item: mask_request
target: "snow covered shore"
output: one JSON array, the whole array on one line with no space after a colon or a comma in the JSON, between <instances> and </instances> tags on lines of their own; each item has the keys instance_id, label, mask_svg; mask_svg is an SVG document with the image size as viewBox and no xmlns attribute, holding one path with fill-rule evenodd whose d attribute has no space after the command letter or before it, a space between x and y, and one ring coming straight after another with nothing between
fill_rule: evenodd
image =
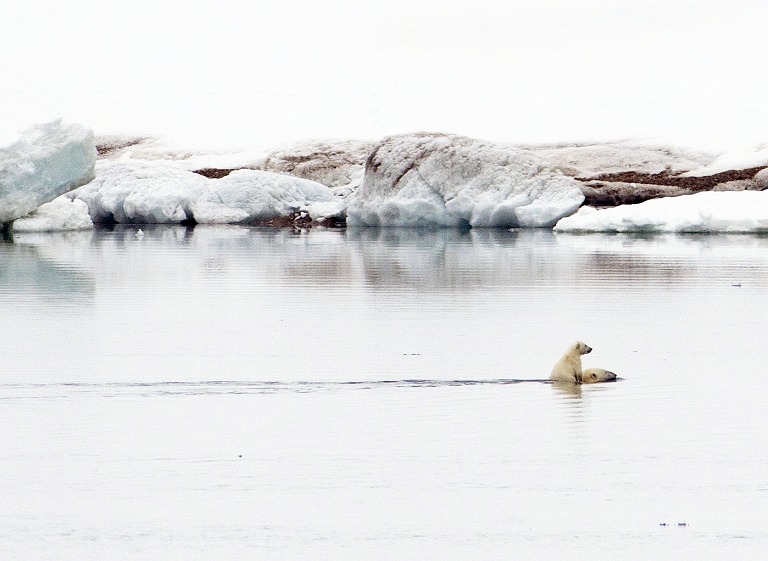
<instances>
[{"instance_id":1,"label":"snow covered shore","mask_svg":"<svg viewBox=\"0 0 768 561\"><path fill-rule=\"evenodd\" d=\"M764 192L768 187L768 149L762 145L750 151L716 154L628 142L523 146L492 143L451 134L421 133L390 136L378 142L351 140L304 141L265 153L250 151L212 153L177 149L150 138L94 137L86 128L54 122L36 126L0 148L0 224L14 222L16 231L43 231L91 228L93 223L232 223L287 226L326 225L428 227L554 228L558 231L699 231L766 232Z\"/></svg>"},{"instance_id":2,"label":"snow covered shore","mask_svg":"<svg viewBox=\"0 0 768 561\"><path fill-rule=\"evenodd\" d=\"M598 210L591 207L583 207L574 215L561 219L555 226L555 232L665 232L688 233L713 232L738 233L768 233L768 191L747 191L742 192L704 192L684 196L652 199L635 205L624 205Z\"/></svg>"}]
</instances>

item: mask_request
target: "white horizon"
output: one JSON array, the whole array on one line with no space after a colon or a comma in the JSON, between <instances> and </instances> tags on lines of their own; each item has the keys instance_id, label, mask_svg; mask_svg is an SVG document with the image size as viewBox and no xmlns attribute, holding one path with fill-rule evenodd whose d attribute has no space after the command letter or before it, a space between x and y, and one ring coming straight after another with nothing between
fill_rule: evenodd
<instances>
[{"instance_id":1,"label":"white horizon","mask_svg":"<svg viewBox=\"0 0 768 561\"><path fill-rule=\"evenodd\" d=\"M768 5L764 0L645 0L619 5L609 0L588 0L575 4L563 0L451 2L394 0L364 3L340 0L309 4L294 0L224 1L214 7L204 2L95 1L65 2L32 0L7 7L0 28L0 45L6 54L0 91L0 130L17 130L57 116L92 127L97 134L155 135L189 147L268 148L312 138L379 138L387 135L422 130L449 132L491 140L523 143L601 141L631 139L713 150L736 149L768 144L768 76L765 71L764 36Z\"/></svg>"}]
</instances>

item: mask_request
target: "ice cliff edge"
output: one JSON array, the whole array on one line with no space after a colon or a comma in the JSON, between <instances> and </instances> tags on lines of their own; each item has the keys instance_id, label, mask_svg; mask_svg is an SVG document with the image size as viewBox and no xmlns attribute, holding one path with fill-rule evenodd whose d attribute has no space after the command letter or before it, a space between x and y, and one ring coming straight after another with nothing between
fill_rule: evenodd
<instances>
[{"instance_id":1,"label":"ice cliff edge","mask_svg":"<svg viewBox=\"0 0 768 561\"><path fill-rule=\"evenodd\" d=\"M24 131L15 139L0 146L0 224L9 223L34 211L40 206L73 189L89 182L94 178L94 168L97 154L93 132L83 126L58 120L36 125Z\"/></svg>"}]
</instances>

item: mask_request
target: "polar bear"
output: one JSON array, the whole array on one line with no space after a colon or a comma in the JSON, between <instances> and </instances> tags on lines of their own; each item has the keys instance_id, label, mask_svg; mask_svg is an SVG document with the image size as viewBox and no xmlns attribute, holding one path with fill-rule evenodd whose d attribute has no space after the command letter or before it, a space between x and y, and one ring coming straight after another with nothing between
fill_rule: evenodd
<instances>
[{"instance_id":1,"label":"polar bear","mask_svg":"<svg viewBox=\"0 0 768 561\"><path fill-rule=\"evenodd\" d=\"M617 380L617 375L610 371L600 368L589 368L582 371L581 382L585 384L589 383L608 382Z\"/></svg>"},{"instance_id":2,"label":"polar bear","mask_svg":"<svg viewBox=\"0 0 768 561\"><path fill-rule=\"evenodd\" d=\"M587 354L591 352L592 348L582 342L578 341L572 345L554 367L550 376L550 380L558 382L565 382L578 384L585 383L593 383L613 381L617 380L617 375L610 371L600 368L589 368L582 371L581 355Z\"/></svg>"},{"instance_id":3,"label":"polar bear","mask_svg":"<svg viewBox=\"0 0 768 561\"><path fill-rule=\"evenodd\" d=\"M550 380L560 382L581 383L583 371L582 373L581 355L587 354L591 352L592 348L582 342L578 341L571 345L559 361L555 365L550 376Z\"/></svg>"}]
</instances>

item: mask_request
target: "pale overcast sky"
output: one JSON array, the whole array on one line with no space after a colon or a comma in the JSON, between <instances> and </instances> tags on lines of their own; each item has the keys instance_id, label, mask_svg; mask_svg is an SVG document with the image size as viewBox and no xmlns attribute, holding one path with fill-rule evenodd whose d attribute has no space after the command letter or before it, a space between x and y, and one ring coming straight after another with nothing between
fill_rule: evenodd
<instances>
[{"instance_id":1,"label":"pale overcast sky","mask_svg":"<svg viewBox=\"0 0 768 561\"><path fill-rule=\"evenodd\" d=\"M461 1L415 0L333 0L310 2L291 0L220 1L178 0L11 0L4 5L0 29L0 105L2 129L18 129L53 116L83 123L100 133L161 134L188 145L264 147L307 138L375 138L394 133L427 130L453 132L495 140L534 142L644 138L707 147L768 142L768 0L487 0Z\"/></svg>"}]
</instances>

